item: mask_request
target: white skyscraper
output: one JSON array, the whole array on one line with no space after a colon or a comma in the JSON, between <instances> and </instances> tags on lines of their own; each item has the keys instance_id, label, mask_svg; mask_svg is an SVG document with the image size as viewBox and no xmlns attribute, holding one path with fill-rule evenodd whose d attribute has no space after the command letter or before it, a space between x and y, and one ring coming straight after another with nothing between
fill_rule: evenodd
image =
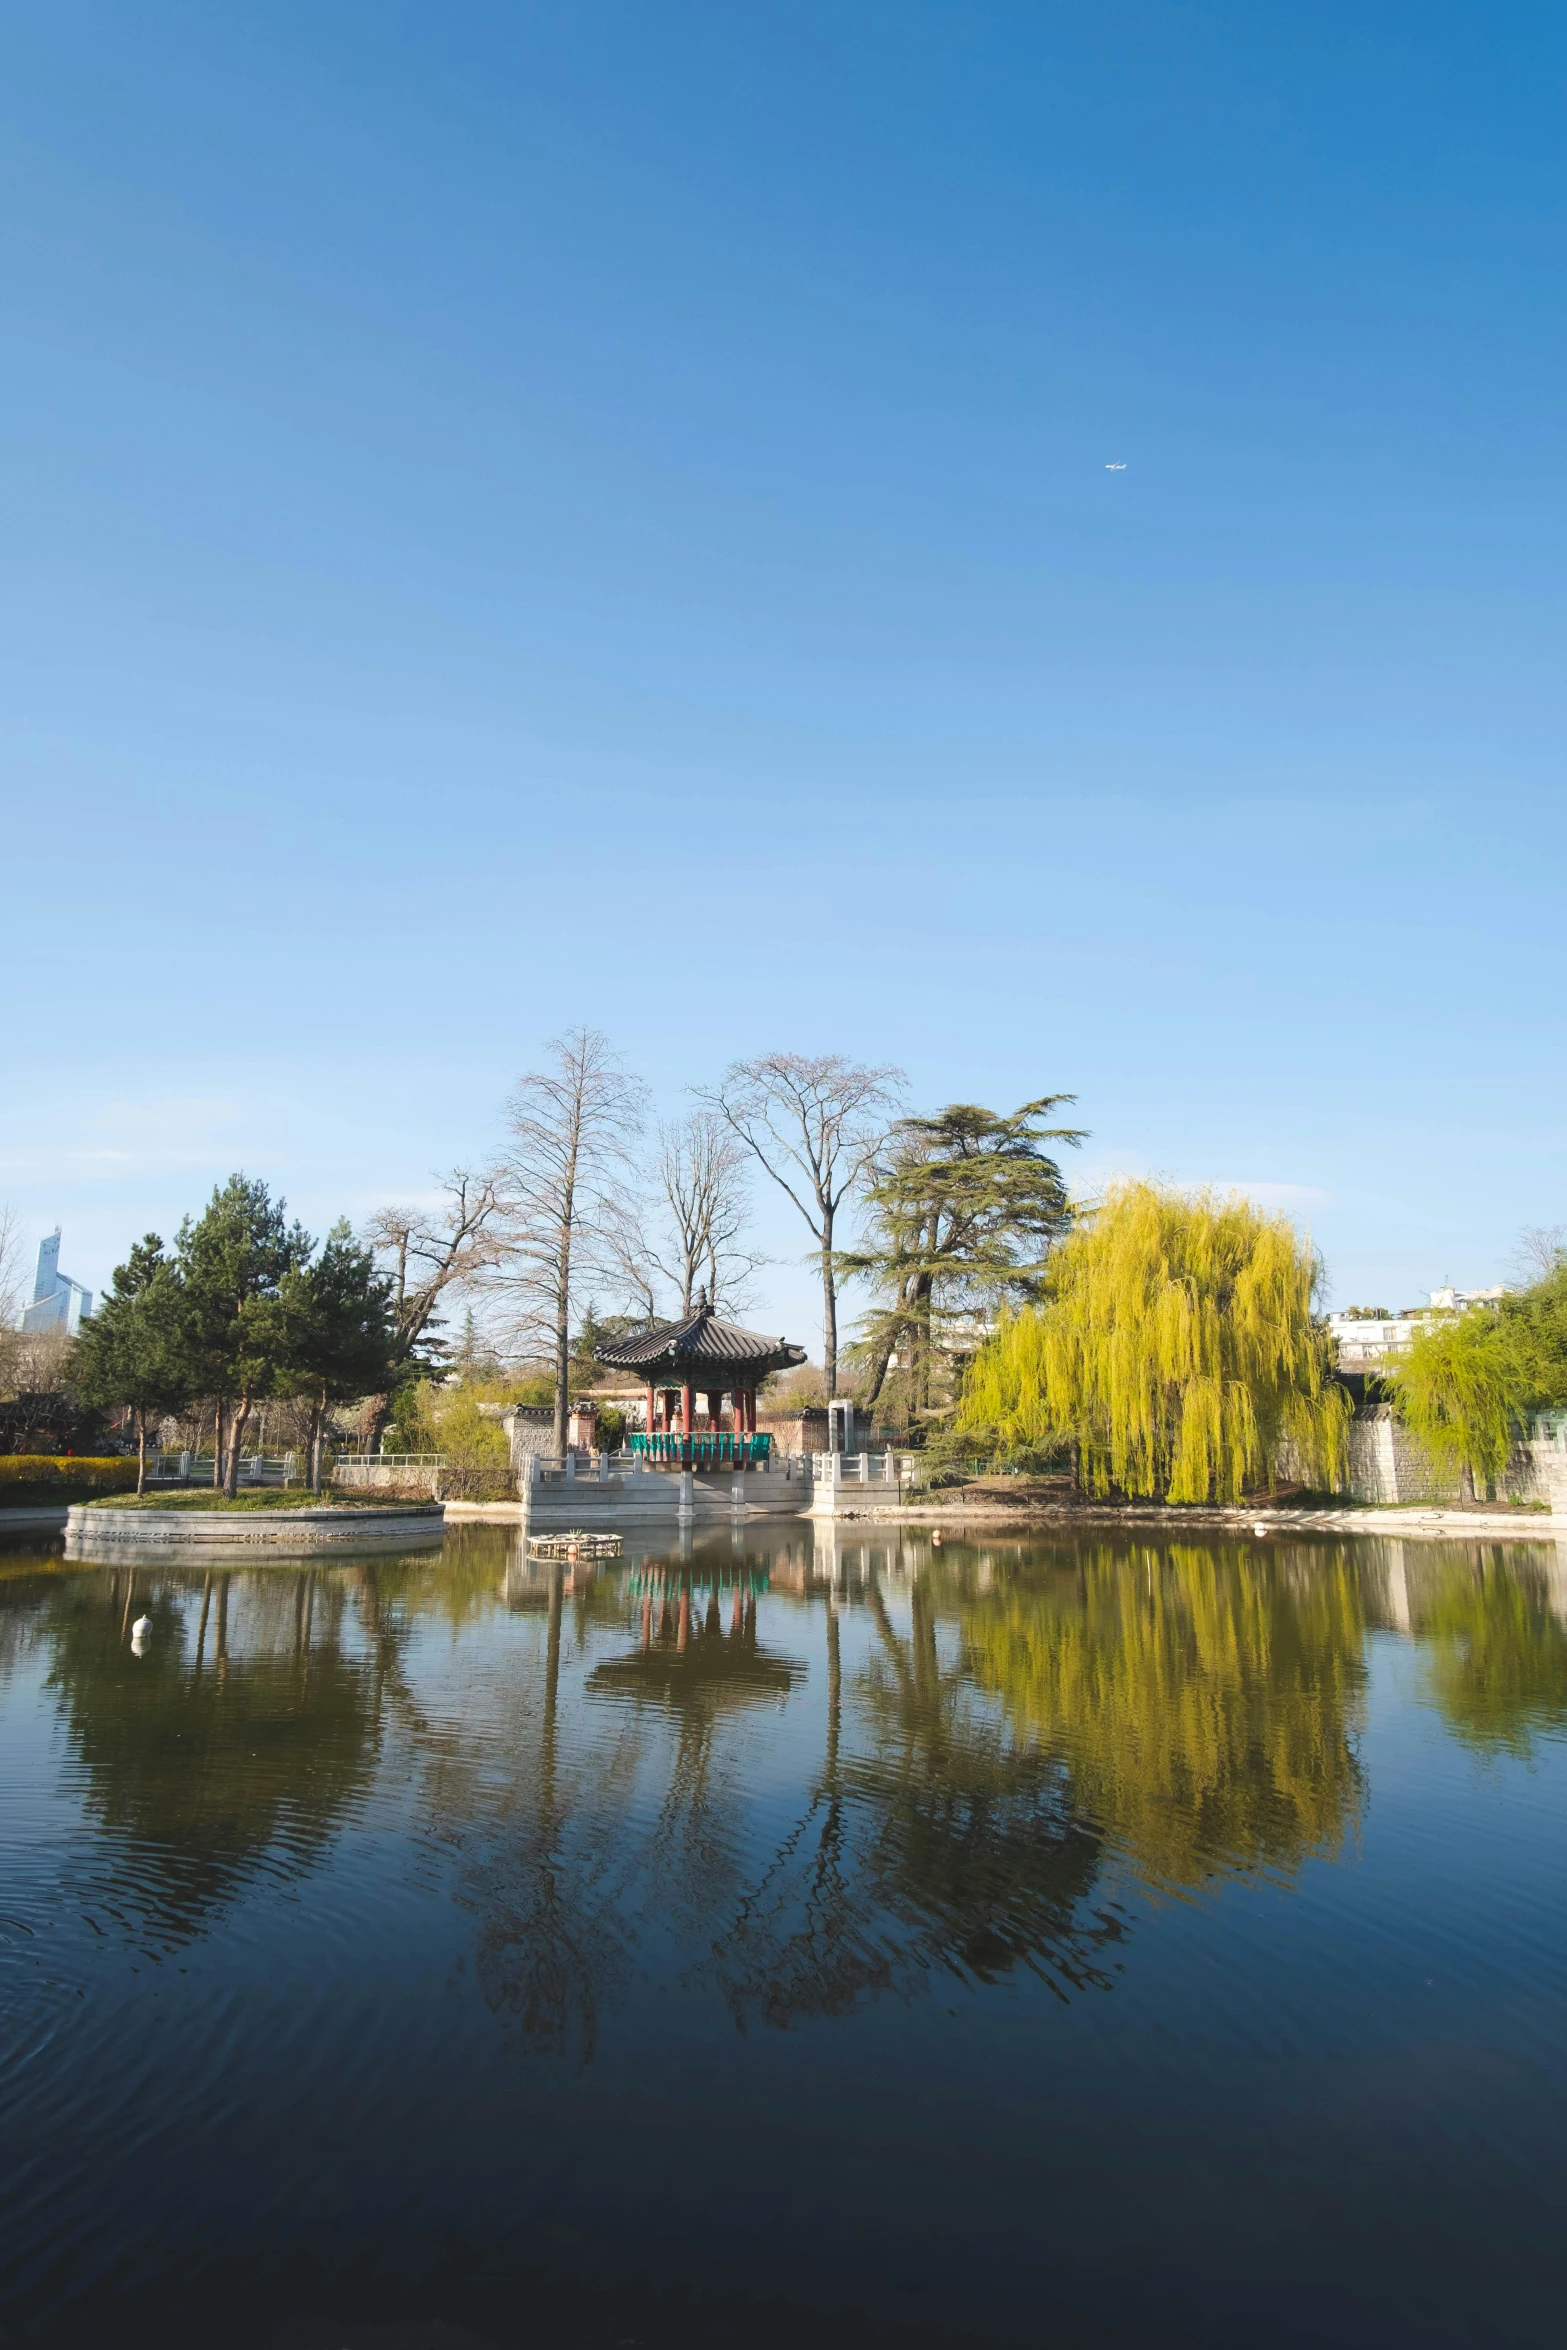
<instances>
[{"instance_id":1,"label":"white skyscraper","mask_svg":"<svg viewBox=\"0 0 1567 2350\"><path fill-rule=\"evenodd\" d=\"M91 1316L92 1293L68 1276L60 1274L58 1262L61 1242L61 1230L57 1226L53 1234L40 1243L33 1301L22 1313L21 1330L36 1333L57 1328L74 1337L83 1319Z\"/></svg>"}]
</instances>

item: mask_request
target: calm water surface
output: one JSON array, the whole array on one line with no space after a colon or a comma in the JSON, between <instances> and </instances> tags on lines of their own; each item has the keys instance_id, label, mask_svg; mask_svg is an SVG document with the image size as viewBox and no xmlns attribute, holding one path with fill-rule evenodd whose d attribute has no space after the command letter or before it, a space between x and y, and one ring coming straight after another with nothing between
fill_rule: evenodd
<instances>
[{"instance_id":1,"label":"calm water surface","mask_svg":"<svg viewBox=\"0 0 1567 2350\"><path fill-rule=\"evenodd\" d=\"M468 1528L412 1560L233 1572L79 1569L36 1547L0 1553L0 2311L16 2333L110 2341L151 2320L256 2341L294 2313L437 2312L506 2341L505 2311L579 2312L586 2339L691 2340L701 2312L728 2312L714 2339L757 2339L775 2302L826 2340L876 2321L1024 2342L1474 2344L1556 2338L1567 2281L1567 1558L1552 1544L950 1542L729 1533L588 1575L530 1569L511 1529Z\"/></svg>"}]
</instances>

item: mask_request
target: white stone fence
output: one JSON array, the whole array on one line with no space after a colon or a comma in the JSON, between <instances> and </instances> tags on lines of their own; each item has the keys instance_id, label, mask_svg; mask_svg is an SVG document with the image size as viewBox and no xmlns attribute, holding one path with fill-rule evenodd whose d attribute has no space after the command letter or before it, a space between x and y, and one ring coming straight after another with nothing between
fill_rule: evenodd
<instances>
[{"instance_id":1,"label":"white stone fence","mask_svg":"<svg viewBox=\"0 0 1567 2350\"><path fill-rule=\"evenodd\" d=\"M195 1483L209 1486L213 1477L213 1456L182 1452L159 1452L147 1455L147 1483L151 1485ZM290 1486L300 1474L299 1458L294 1452L273 1456L241 1452L236 1482L245 1486Z\"/></svg>"},{"instance_id":2,"label":"white stone fence","mask_svg":"<svg viewBox=\"0 0 1567 2350\"><path fill-rule=\"evenodd\" d=\"M894 1492L914 1482L915 1457L891 1452L848 1455L823 1451L802 1455L776 1454L745 1466L746 1479L766 1477L828 1485L877 1487ZM610 1453L569 1452L562 1457L527 1451L518 1464L522 1481L533 1485L564 1483L618 1483L626 1477L665 1477L680 1473L649 1462L645 1455L625 1450ZM694 1472L715 1482L731 1482L737 1473L737 1464L721 1464Z\"/></svg>"},{"instance_id":3,"label":"white stone fence","mask_svg":"<svg viewBox=\"0 0 1567 2350\"><path fill-rule=\"evenodd\" d=\"M738 1464L726 1463L689 1470L650 1462L646 1455L622 1449L612 1453L572 1450L561 1456L525 1449L513 1458L520 1486L571 1484L618 1485L627 1480L677 1483L683 1473L711 1483L729 1483L741 1472ZM787 1480L810 1479L810 1462L802 1457L776 1456L744 1466L746 1478L770 1476Z\"/></svg>"},{"instance_id":4,"label":"white stone fence","mask_svg":"<svg viewBox=\"0 0 1567 2350\"><path fill-rule=\"evenodd\" d=\"M816 1453L808 1456L814 1480L829 1485L879 1486L895 1491L914 1482L915 1460L912 1454L899 1455L889 1451L882 1454L862 1453L858 1454Z\"/></svg>"},{"instance_id":5,"label":"white stone fence","mask_svg":"<svg viewBox=\"0 0 1567 2350\"><path fill-rule=\"evenodd\" d=\"M439 1498L446 1457L441 1455L404 1455L385 1453L340 1452L335 1458L333 1481L344 1488L363 1490L425 1488L433 1498Z\"/></svg>"}]
</instances>

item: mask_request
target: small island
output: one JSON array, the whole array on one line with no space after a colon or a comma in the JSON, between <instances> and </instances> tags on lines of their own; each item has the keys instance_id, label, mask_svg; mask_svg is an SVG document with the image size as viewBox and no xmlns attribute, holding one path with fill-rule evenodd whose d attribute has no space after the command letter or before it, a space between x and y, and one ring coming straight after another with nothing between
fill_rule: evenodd
<instances>
[{"instance_id":1,"label":"small island","mask_svg":"<svg viewBox=\"0 0 1567 2350\"><path fill-rule=\"evenodd\" d=\"M255 1555L258 1550L275 1559L296 1555L439 1546L444 1534L444 1508L438 1503L336 1497L325 1503L307 1490L271 1489L230 1497L204 1490L114 1496L70 1507L66 1517L65 1554L70 1559L109 1563L132 1560L144 1552L165 1558L171 1550Z\"/></svg>"}]
</instances>

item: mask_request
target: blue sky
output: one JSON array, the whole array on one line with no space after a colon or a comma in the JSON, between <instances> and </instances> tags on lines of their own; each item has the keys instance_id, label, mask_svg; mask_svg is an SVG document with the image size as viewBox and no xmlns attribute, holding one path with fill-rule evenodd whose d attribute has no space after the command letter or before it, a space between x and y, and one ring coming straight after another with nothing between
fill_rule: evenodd
<instances>
[{"instance_id":1,"label":"blue sky","mask_svg":"<svg viewBox=\"0 0 1567 2350\"><path fill-rule=\"evenodd\" d=\"M317 1229L488 1149L507 1088L564 1024L601 1024L669 1104L736 1054L784 1046L901 1062L917 1104L1076 1092L1085 1187L1120 1169L1245 1185L1309 1223L1343 1304L1504 1277L1520 1226L1567 1222L1561 1029L1564 17L1554 6L1346 5L681 5L84 5L9 8L0 89L0 255L6 316L0 726L9 956L0 1193L94 1287L148 1224L166 1232L234 1165L268 1176ZM811 1335L810 1279L788 1262L768 1276L772 1315Z\"/></svg>"}]
</instances>

